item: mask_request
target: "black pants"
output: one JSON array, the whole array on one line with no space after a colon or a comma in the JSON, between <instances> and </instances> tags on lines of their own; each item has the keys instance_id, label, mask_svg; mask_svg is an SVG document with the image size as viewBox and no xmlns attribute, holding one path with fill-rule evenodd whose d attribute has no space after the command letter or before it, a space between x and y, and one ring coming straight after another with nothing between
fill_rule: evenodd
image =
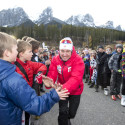
<instances>
[{"instance_id":1,"label":"black pants","mask_svg":"<svg viewBox=\"0 0 125 125\"><path fill-rule=\"evenodd\" d=\"M104 73L103 76L103 85L101 85L105 88L107 88L107 86L110 86L111 73Z\"/></svg>"},{"instance_id":2,"label":"black pants","mask_svg":"<svg viewBox=\"0 0 125 125\"><path fill-rule=\"evenodd\" d=\"M89 67L86 63L85 66L85 78L87 82L89 79L89 69L90 65Z\"/></svg>"},{"instance_id":3,"label":"black pants","mask_svg":"<svg viewBox=\"0 0 125 125\"><path fill-rule=\"evenodd\" d=\"M112 76L111 80L112 78L112 80L110 84L110 94L113 95L118 95L120 93L120 89L122 80L122 77L120 73L113 71L111 78Z\"/></svg>"},{"instance_id":4,"label":"black pants","mask_svg":"<svg viewBox=\"0 0 125 125\"><path fill-rule=\"evenodd\" d=\"M122 81L122 89L121 94L124 95L125 95L125 78L123 78Z\"/></svg>"},{"instance_id":5,"label":"black pants","mask_svg":"<svg viewBox=\"0 0 125 125\"><path fill-rule=\"evenodd\" d=\"M29 121L30 115L29 113L25 112L25 125L29 125Z\"/></svg>"},{"instance_id":6,"label":"black pants","mask_svg":"<svg viewBox=\"0 0 125 125\"><path fill-rule=\"evenodd\" d=\"M97 78L96 82L97 80L96 84L96 88L99 88L99 84L101 86L103 86L103 82L104 76L102 73L103 72L97 71Z\"/></svg>"},{"instance_id":7,"label":"black pants","mask_svg":"<svg viewBox=\"0 0 125 125\"><path fill-rule=\"evenodd\" d=\"M77 110L79 106L80 100L81 95L70 95L69 98L68 98L65 100L60 100L59 103L59 109L58 124L61 125L68 125L68 119L73 119L75 117Z\"/></svg>"}]
</instances>

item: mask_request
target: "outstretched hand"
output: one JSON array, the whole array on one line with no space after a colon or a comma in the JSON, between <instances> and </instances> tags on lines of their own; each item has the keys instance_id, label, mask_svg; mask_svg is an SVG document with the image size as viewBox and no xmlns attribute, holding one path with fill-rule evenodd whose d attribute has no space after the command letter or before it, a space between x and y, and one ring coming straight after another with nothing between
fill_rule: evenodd
<instances>
[{"instance_id":1,"label":"outstretched hand","mask_svg":"<svg viewBox=\"0 0 125 125\"><path fill-rule=\"evenodd\" d=\"M42 75L42 80L45 86L48 87L53 87L54 85L54 83L52 79L44 75Z\"/></svg>"},{"instance_id":2,"label":"outstretched hand","mask_svg":"<svg viewBox=\"0 0 125 125\"><path fill-rule=\"evenodd\" d=\"M69 97L69 93L70 94L67 89L63 89L60 87L59 86L56 90L57 93L60 98L60 100L66 100L67 97Z\"/></svg>"},{"instance_id":3,"label":"outstretched hand","mask_svg":"<svg viewBox=\"0 0 125 125\"><path fill-rule=\"evenodd\" d=\"M54 84L55 89L61 100L66 100L67 97L69 97L69 93L70 94L66 88L65 89L61 88L63 87L59 82L58 84Z\"/></svg>"}]
</instances>

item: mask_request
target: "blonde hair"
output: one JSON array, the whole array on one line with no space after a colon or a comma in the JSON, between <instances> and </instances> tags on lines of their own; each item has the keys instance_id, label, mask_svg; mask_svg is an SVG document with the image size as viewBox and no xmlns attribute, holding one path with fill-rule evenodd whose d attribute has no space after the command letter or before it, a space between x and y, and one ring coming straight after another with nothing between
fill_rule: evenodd
<instances>
[{"instance_id":1,"label":"blonde hair","mask_svg":"<svg viewBox=\"0 0 125 125\"><path fill-rule=\"evenodd\" d=\"M13 45L17 45L17 43L16 39L11 37L11 36L6 33L2 32L0 32L0 57L3 57L3 54L5 50L7 50L11 52L12 52L12 49Z\"/></svg>"},{"instance_id":2,"label":"blonde hair","mask_svg":"<svg viewBox=\"0 0 125 125\"><path fill-rule=\"evenodd\" d=\"M28 49L32 49L32 45L29 43L24 41L20 41L19 43L18 41L17 47L18 45L18 50L17 48L18 53L17 57L19 58L19 55L22 51L23 53Z\"/></svg>"},{"instance_id":3,"label":"blonde hair","mask_svg":"<svg viewBox=\"0 0 125 125\"><path fill-rule=\"evenodd\" d=\"M105 48L105 49L110 48L112 52L112 47L109 45L108 44Z\"/></svg>"}]
</instances>

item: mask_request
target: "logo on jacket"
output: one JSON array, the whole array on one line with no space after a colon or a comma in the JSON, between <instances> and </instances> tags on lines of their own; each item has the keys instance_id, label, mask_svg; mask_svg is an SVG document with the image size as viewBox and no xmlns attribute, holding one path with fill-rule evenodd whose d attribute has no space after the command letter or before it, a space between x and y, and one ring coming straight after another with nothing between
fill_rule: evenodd
<instances>
[{"instance_id":1,"label":"logo on jacket","mask_svg":"<svg viewBox=\"0 0 125 125\"><path fill-rule=\"evenodd\" d=\"M71 67L68 67L68 72L71 72Z\"/></svg>"},{"instance_id":2,"label":"logo on jacket","mask_svg":"<svg viewBox=\"0 0 125 125\"><path fill-rule=\"evenodd\" d=\"M61 66L59 65L57 65L57 69L59 74L61 74Z\"/></svg>"}]
</instances>

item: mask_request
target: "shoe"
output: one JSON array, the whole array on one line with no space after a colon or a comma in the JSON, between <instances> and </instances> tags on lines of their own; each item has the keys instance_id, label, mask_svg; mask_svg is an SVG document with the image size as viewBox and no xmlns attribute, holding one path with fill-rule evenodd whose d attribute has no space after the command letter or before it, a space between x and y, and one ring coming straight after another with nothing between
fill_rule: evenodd
<instances>
[{"instance_id":1,"label":"shoe","mask_svg":"<svg viewBox=\"0 0 125 125\"><path fill-rule=\"evenodd\" d=\"M121 95L117 95L117 96L120 100L122 98Z\"/></svg>"},{"instance_id":2,"label":"shoe","mask_svg":"<svg viewBox=\"0 0 125 125\"><path fill-rule=\"evenodd\" d=\"M121 105L124 106L125 106L125 95L122 95L121 101Z\"/></svg>"},{"instance_id":3,"label":"shoe","mask_svg":"<svg viewBox=\"0 0 125 125\"><path fill-rule=\"evenodd\" d=\"M35 116L35 120L38 120L40 117L41 116Z\"/></svg>"},{"instance_id":4,"label":"shoe","mask_svg":"<svg viewBox=\"0 0 125 125\"><path fill-rule=\"evenodd\" d=\"M94 83L92 83L89 87L89 88L93 88L94 87Z\"/></svg>"},{"instance_id":5,"label":"shoe","mask_svg":"<svg viewBox=\"0 0 125 125\"><path fill-rule=\"evenodd\" d=\"M106 88L104 88L104 95L108 96L109 92L110 91Z\"/></svg>"},{"instance_id":6,"label":"shoe","mask_svg":"<svg viewBox=\"0 0 125 125\"><path fill-rule=\"evenodd\" d=\"M40 89L40 91L44 93L46 91L44 89Z\"/></svg>"},{"instance_id":7,"label":"shoe","mask_svg":"<svg viewBox=\"0 0 125 125\"><path fill-rule=\"evenodd\" d=\"M68 119L68 125L71 125L70 119Z\"/></svg>"},{"instance_id":8,"label":"shoe","mask_svg":"<svg viewBox=\"0 0 125 125\"><path fill-rule=\"evenodd\" d=\"M116 101L116 99L115 95L112 95L111 98L112 100Z\"/></svg>"}]
</instances>

